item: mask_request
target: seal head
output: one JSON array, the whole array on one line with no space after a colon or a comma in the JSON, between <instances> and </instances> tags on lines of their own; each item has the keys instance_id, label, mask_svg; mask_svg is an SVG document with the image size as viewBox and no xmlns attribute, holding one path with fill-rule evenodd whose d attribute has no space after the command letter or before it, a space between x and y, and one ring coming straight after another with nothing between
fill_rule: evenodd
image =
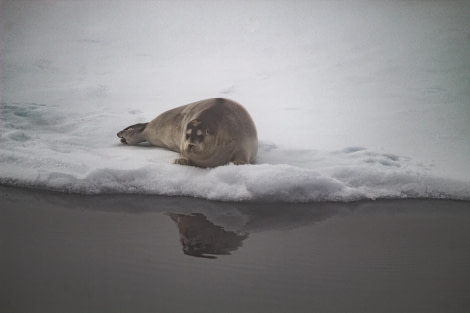
<instances>
[{"instance_id":1,"label":"seal head","mask_svg":"<svg viewBox=\"0 0 470 313\"><path fill-rule=\"evenodd\" d=\"M210 144L213 140L213 136L211 136L209 129L205 123L202 123L199 119L195 119L188 124L184 133L184 137L182 140L181 152L188 155L202 153L206 150L206 146L210 147Z\"/></svg>"}]
</instances>

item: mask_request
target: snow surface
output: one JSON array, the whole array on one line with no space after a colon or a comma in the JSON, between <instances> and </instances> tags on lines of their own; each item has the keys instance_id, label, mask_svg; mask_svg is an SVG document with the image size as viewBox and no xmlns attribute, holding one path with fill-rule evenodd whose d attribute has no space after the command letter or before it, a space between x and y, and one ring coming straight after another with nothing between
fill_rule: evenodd
<instances>
[{"instance_id":1,"label":"snow surface","mask_svg":"<svg viewBox=\"0 0 470 313\"><path fill-rule=\"evenodd\" d=\"M191 196L217 200L298 201L349 201L363 199L416 197L470 200L470 18L470 3L466 1L125 1L5 1L1 1L1 68L0 183L82 193L138 193ZM134 147L121 145L115 133L131 124L149 121L164 110L209 97L227 97L243 103L257 124L260 146L257 164L203 169L173 165L176 153L145 145Z\"/></svg>"}]
</instances>

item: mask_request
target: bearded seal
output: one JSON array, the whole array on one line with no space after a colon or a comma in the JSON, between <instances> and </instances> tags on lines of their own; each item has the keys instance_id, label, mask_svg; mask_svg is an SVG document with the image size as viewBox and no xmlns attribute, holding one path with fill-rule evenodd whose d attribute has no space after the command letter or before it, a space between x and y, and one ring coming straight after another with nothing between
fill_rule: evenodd
<instances>
[{"instance_id":1,"label":"bearded seal","mask_svg":"<svg viewBox=\"0 0 470 313\"><path fill-rule=\"evenodd\" d=\"M249 113L237 102L223 98L213 98L195 102L172 109L161 114L150 122L132 125L117 133L122 143L130 145L136 145L142 142L146 141L156 146L165 148L180 153L180 157L174 161L175 164L190 165L205 168L210 168L227 164L232 162L237 165L254 163L258 148L258 143L256 127Z\"/></svg>"}]
</instances>

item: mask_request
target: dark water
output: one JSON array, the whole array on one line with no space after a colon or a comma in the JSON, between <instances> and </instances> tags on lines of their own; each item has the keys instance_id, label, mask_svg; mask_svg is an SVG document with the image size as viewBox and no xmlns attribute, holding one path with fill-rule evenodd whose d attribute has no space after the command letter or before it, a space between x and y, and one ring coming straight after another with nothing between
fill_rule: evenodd
<instances>
[{"instance_id":1,"label":"dark water","mask_svg":"<svg viewBox=\"0 0 470 313\"><path fill-rule=\"evenodd\" d=\"M184 198L167 198L147 196L83 196L58 194L0 187L0 245L0 312L470 312L470 202L423 200L404 200L365 202L342 204L231 204Z\"/></svg>"}]
</instances>

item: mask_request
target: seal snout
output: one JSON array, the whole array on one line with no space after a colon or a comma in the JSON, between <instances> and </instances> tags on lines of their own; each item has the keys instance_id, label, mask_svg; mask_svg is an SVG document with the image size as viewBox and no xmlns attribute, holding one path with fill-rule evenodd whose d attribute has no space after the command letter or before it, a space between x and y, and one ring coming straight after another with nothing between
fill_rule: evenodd
<instances>
[{"instance_id":1,"label":"seal snout","mask_svg":"<svg viewBox=\"0 0 470 313\"><path fill-rule=\"evenodd\" d=\"M199 144L192 142L190 142L186 144L185 151L188 153L197 153L201 152L201 148Z\"/></svg>"}]
</instances>

